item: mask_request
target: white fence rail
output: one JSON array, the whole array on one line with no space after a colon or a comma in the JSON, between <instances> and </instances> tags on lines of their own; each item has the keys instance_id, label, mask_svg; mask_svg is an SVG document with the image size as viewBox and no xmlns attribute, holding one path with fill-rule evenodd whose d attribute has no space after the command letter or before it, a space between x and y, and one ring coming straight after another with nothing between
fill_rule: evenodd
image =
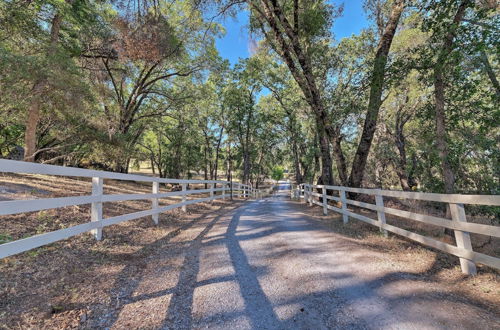
<instances>
[{"instance_id":1,"label":"white fence rail","mask_svg":"<svg viewBox=\"0 0 500 330\"><path fill-rule=\"evenodd\" d=\"M158 224L160 213L179 207L185 212L187 205L219 199L225 199L232 190L232 195L243 198L258 197L262 192L247 185L236 183L231 184L226 181L202 180L184 180L153 177L67 167L40 164L8 160L0 160L0 172L8 173L39 174L59 176L92 178L92 195L83 196L6 201L0 201L0 215L8 215L85 204L91 204L90 222L6 243L0 245L0 258L3 258L87 232L91 231L97 240L102 239L102 228L122 222L147 216L152 216L153 223ZM151 182L152 188L152 193L126 194L103 194L103 185L105 179L142 182ZM151 200L151 209L107 218L103 218L103 202L109 202L130 201L131 200ZM183 190L160 193L160 183L180 184ZM178 203L159 207L159 199L177 196L182 197L182 201ZM187 190L189 184L208 184L210 189ZM187 196L197 195L208 192L209 197L188 200Z\"/></svg>"},{"instance_id":2,"label":"white fence rail","mask_svg":"<svg viewBox=\"0 0 500 330\"><path fill-rule=\"evenodd\" d=\"M385 236L388 231L456 256L460 258L462 272L472 275L476 274L476 263L480 263L500 270L500 258L487 255L473 251L469 233L473 233L496 237L500 237L500 226L488 225L467 222L464 204L500 206L500 195L477 195L443 194L413 192L393 191L374 189L354 188L338 186L301 184L297 187L294 197L302 198L311 205L315 204L323 207L323 214L327 214L328 210L332 210L342 214L344 223L348 222L349 217L357 219L378 227ZM456 246L385 223L387 213L392 215L436 226L453 229L455 234ZM406 199L430 201L447 203L450 208L452 219L448 219L401 210L384 206L384 197L392 197ZM377 220L349 211L347 205L353 205L377 212ZM347 198L347 192L370 195L375 197L375 204L357 201ZM328 204L329 199L341 203L341 209ZM339 197L333 196L328 191L338 191ZM322 193L315 192L318 188Z\"/></svg>"}]
</instances>

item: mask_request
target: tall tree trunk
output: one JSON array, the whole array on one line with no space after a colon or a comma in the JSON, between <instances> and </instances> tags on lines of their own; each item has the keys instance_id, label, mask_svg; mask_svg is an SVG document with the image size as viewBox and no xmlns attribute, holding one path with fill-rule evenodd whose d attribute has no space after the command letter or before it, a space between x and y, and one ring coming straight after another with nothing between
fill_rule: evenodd
<instances>
[{"instance_id":1,"label":"tall tree trunk","mask_svg":"<svg viewBox=\"0 0 500 330\"><path fill-rule=\"evenodd\" d=\"M500 99L500 84L497 78L495 73L492 68L487 55L485 51L481 49L480 53L481 63L482 61L485 70L489 78L491 83L495 90L497 98Z\"/></svg>"},{"instance_id":2,"label":"tall tree trunk","mask_svg":"<svg viewBox=\"0 0 500 330\"><path fill-rule=\"evenodd\" d=\"M395 170L400 182L401 188L405 191L410 191L413 183L410 183L409 176L407 170L406 138L404 132L404 128L406 124L411 118L411 114L405 113L404 109L408 102L409 98L410 97L406 96L405 104L401 105L398 109L395 120L395 130L394 134L390 133L393 137L398 153L398 158L395 165Z\"/></svg>"},{"instance_id":3,"label":"tall tree trunk","mask_svg":"<svg viewBox=\"0 0 500 330\"><path fill-rule=\"evenodd\" d=\"M444 42L440 52L436 63L434 67L434 86L435 108L436 134L436 143L442 165L442 172L444 183L444 188L446 193L454 193L455 176L449 160L449 150L447 141L446 126L445 99L445 85L444 76L446 68L446 61L453 49L453 44L457 29L465 14L465 10L472 0L464 0L460 4L454 17L453 22L448 32L445 36Z\"/></svg>"},{"instance_id":4,"label":"tall tree trunk","mask_svg":"<svg viewBox=\"0 0 500 330\"><path fill-rule=\"evenodd\" d=\"M313 169L312 169L310 177L308 181L309 183L313 183L315 174L316 173L320 170L320 162L321 152L316 149L315 148L314 158ZM320 141L317 133L315 137L316 145L318 146L320 145Z\"/></svg>"},{"instance_id":5,"label":"tall tree trunk","mask_svg":"<svg viewBox=\"0 0 500 330\"><path fill-rule=\"evenodd\" d=\"M204 180L207 181L208 179L208 165L207 152L206 147L204 151L204 156L205 160L204 161ZM204 184L206 190L208 188L208 184L206 183Z\"/></svg>"},{"instance_id":6,"label":"tall tree trunk","mask_svg":"<svg viewBox=\"0 0 500 330\"><path fill-rule=\"evenodd\" d=\"M43 90L45 89L46 83L45 79L36 82L32 90L32 98L28 110L28 114L24 138L25 142L25 149L24 160L27 161L32 162L36 159L34 155L36 151L37 138L36 134L38 125L40 120L40 113L41 95Z\"/></svg>"},{"instance_id":7,"label":"tall tree trunk","mask_svg":"<svg viewBox=\"0 0 500 330\"><path fill-rule=\"evenodd\" d=\"M296 126L296 119L294 115L293 111L288 110L279 96L278 93L273 93L275 97L280 103L285 110L289 120L288 128L290 135L292 147L293 159L295 175L295 179L297 184L303 183L303 176L301 172L299 151L298 148L298 136L297 132L298 128Z\"/></svg>"},{"instance_id":8,"label":"tall tree trunk","mask_svg":"<svg viewBox=\"0 0 500 330\"><path fill-rule=\"evenodd\" d=\"M292 145L292 149L294 160L295 177L297 184L303 183L303 177L301 171L300 162L300 158L298 150L297 142L293 138Z\"/></svg>"},{"instance_id":9,"label":"tall tree trunk","mask_svg":"<svg viewBox=\"0 0 500 330\"><path fill-rule=\"evenodd\" d=\"M229 181L230 185L230 199L232 202L233 198L233 191L232 172L232 160L231 147L230 143L228 143L227 148L227 152L228 156L227 161L227 173L228 173L227 177L227 181Z\"/></svg>"},{"instance_id":10,"label":"tall tree trunk","mask_svg":"<svg viewBox=\"0 0 500 330\"><path fill-rule=\"evenodd\" d=\"M438 151L442 166L442 171L445 193L450 194L455 192L455 175L449 161L449 150L447 140L445 102L445 85L444 76L447 65L447 60L453 49L453 44L457 29L465 14L465 11L471 2L471 0L463 0L459 6L453 20L453 23L445 36L443 45L439 53L437 61L434 67L434 86L435 108L436 134L436 142ZM454 237L454 231L446 227L443 232L450 237ZM448 205L446 211L446 216L449 217L451 213Z\"/></svg>"},{"instance_id":11,"label":"tall tree trunk","mask_svg":"<svg viewBox=\"0 0 500 330\"><path fill-rule=\"evenodd\" d=\"M303 44L299 35L299 30L300 21L298 20L300 7L297 1L293 9L293 27L287 18L279 2L274 0L265 0L255 1L247 0L248 5L257 13L255 17L258 22L263 33L273 48L284 61L298 85L302 91L306 100L310 106L314 113L319 139L319 144L321 155L321 174L323 182L329 185L333 185L332 164L330 151L329 138L327 132L329 121L328 115L324 107L310 58ZM265 29L264 24L269 24L270 31Z\"/></svg>"},{"instance_id":12,"label":"tall tree trunk","mask_svg":"<svg viewBox=\"0 0 500 330\"><path fill-rule=\"evenodd\" d=\"M223 135L224 127L222 127L220 132L219 137L216 148L215 162L214 167L214 180L217 180L218 174L218 163L220 151L220 148Z\"/></svg>"},{"instance_id":13,"label":"tall tree trunk","mask_svg":"<svg viewBox=\"0 0 500 330\"><path fill-rule=\"evenodd\" d=\"M150 162L152 170L152 174L155 175L156 173L154 161L154 157L152 154L150 157Z\"/></svg>"},{"instance_id":14,"label":"tall tree trunk","mask_svg":"<svg viewBox=\"0 0 500 330\"><path fill-rule=\"evenodd\" d=\"M446 139L446 124L445 103L444 98L445 90L443 74L443 68L441 66L435 68L434 73L435 114L436 130L436 143L442 165L442 171L444 183L444 188L446 193L454 193L454 188L455 176L449 161L449 151Z\"/></svg>"},{"instance_id":15,"label":"tall tree trunk","mask_svg":"<svg viewBox=\"0 0 500 330\"><path fill-rule=\"evenodd\" d=\"M28 110L28 113L25 132L25 151L24 160L32 162L35 160L35 157L37 138L36 134L38 125L40 120L40 110L43 92L45 89L48 83L47 77L41 77L34 85L32 89L32 96ZM49 59L56 53L59 40L61 21L62 19L60 14L56 13L53 18L51 24L51 29L50 36L51 34L50 44L47 51L47 58Z\"/></svg>"},{"instance_id":16,"label":"tall tree trunk","mask_svg":"<svg viewBox=\"0 0 500 330\"><path fill-rule=\"evenodd\" d=\"M345 157L342 149L341 144L342 137L340 131L340 127L336 127L334 132L330 134L331 141L332 143L333 153L335 160L339 177L341 184L345 186L348 185L347 167Z\"/></svg>"},{"instance_id":17,"label":"tall tree trunk","mask_svg":"<svg viewBox=\"0 0 500 330\"><path fill-rule=\"evenodd\" d=\"M392 5L391 13L383 34L379 43L374 62L371 80L369 102L364 125L360 140L353 162L349 182L349 186L354 187L360 187L362 182L369 153L376 128L380 107L382 102L381 97L384 85L384 79L389 52L400 18L402 12L404 8L404 0L395 0Z\"/></svg>"},{"instance_id":18,"label":"tall tree trunk","mask_svg":"<svg viewBox=\"0 0 500 330\"><path fill-rule=\"evenodd\" d=\"M330 143L329 139L325 125L325 120L320 117L317 121L318 140L321 160L321 172L322 184L327 185L334 185L334 179L332 169L332 161L330 149Z\"/></svg>"},{"instance_id":19,"label":"tall tree trunk","mask_svg":"<svg viewBox=\"0 0 500 330\"><path fill-rule=\"evenodd\" d=\"M245 149L243 157L244 166L243 180L243 184L248 184L250 173L250 156L248 150L248 145Z\"/></svg>"},{"instance_id":20,"label":"tall tree trunk","mask_svg":"<svg viewBox=\"0 0 500 330\"><path fill-rule=\"evenodd\" d=\"M396 167L396 172L398 176L400 182L401 188L405 191L409 191L411 190L411 186L410 186L406 168L407 168L407 162L405 146L404 142L399 146L397 141L399 155L399 159L398 163Z\"/></svg>"}]
</instances>

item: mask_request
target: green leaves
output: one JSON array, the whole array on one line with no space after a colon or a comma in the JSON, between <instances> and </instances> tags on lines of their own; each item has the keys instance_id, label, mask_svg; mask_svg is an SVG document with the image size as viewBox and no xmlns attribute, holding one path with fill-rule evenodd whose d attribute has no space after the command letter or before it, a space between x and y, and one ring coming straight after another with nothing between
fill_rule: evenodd
<instances>
[{"instance_id":1,"label":"green leaves","mask_svg":"<svg viewBox=\"0 0 500 330\"><path fill-rule=\"evenodd\" d=\"M274 166L272 170L271 178L277 182L278 181L282 180L284 177L284 171L283 167L279 166Z\"/></svg>"}]
</instances>

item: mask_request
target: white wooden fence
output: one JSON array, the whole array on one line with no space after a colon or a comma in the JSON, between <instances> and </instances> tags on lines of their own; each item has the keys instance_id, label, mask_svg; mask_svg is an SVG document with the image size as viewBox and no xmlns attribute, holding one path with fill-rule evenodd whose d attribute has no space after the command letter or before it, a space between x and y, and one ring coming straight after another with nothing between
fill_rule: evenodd
<instances>
[{"instance_id":1,"label":"white wooden fence","mask_svg":"<svg viewBox=\"0 0 500 330\"><path fill-rule=\"evenodd\" d=\"M92 232L97 240L102 239L102 228L122 222L147 216L151 216L154 223L158 224L160 213L179 207L185 212L187 205L224 198L232 191L233 196L244 198L261 196L262 192L247 185L236 183L232 183L232 190L229 181L184 180L160 178L84 169L32 163L8 160L0 160L0 172L31 174L38 174L73 177L85 177L92 178L92 195L71 197L49 198L28 200L0 201L0 215L8 215L85 204L91 204L90 222L6 243L0 245L0 258L6 257L71 237L86 232ZM144 182L151 182L152 192L148 194L144 193L134 194L103 194L103 184L105 179ZM103 202L112 202L129 201L132 200L151 200L151 209L107 218L103 218ZM183 190L160 193L160 183L180 184ZM165 206L159 206L159 199L181 195L182 202ZM208 184L211 188L195 190L187 190L189 184ZM188 200L186 197L204 193L210 196Z\"/></svg>"},{"instance_id":2,"label":"white wooden fence","mask_svg":"<svg viewBox=\"0 0 500 330\"><path fill-rule=\"evenodd\" d=\"M498 226L480 224L467 222L464 204L500 206L500 195L477 195L443 194L413 192L393 191L374 189L353 188L338 186L302 184L297 187L295 196L303 199L311 205L315 204L323 207L323 213L327 215L328 209L343 214L343 222L347 223L350 217L357 219L378 227L386 237L388 231L456 256L460 258L462 272L471 275L476 274L476 263L480 263L500 270L500 258L487 255L473 251L469 233L473 233L496 237L500 237L500 227ZM453 220L391 208L384 206L384 196L406 199L419 200L448 203ZM391 225L386 223L386 214L392 215L432 225L453 229L455 234L456 246ZM371 195L375 197L375 204L367 203L348 199L346 192ZM352 205L375 211L377 212L377 220L353 212L348 209L348 205ZM328 200L340 202L341 209L328 204ZM338 191L338 197L330 195L329 191ZM316 189L320 189L321 193L315 192Z\"/></svg>"}]
</instances>

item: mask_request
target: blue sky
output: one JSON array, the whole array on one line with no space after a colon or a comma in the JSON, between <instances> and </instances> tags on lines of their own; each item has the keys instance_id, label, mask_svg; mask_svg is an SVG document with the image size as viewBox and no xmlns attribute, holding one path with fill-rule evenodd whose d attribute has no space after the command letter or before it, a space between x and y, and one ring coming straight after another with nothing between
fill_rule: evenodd
<instances>
[{"instance_id":1,"label":"blue sky","mask_svg":"<svg viewBox=\"0 0 500 330\"><path fill-rule=\"evenodd\" d=\"M249 44L248 31L246 27L248 24L248 13L243 11L238 14L236 18L227 18L222 23L226 30L226 35L222 38L217 40L217 47L222 57L227 58L233 64L237 62L239 57L245 58L249 57L249 52L248 48ZM332 2L336 4L344 3L344 15L336 20L333 27L333 31L337 40L360 32L363 28L368 26L368 22L362 7L363 0L349 0L343 1L333 0Z\"/></svg>"}]
</instances>

